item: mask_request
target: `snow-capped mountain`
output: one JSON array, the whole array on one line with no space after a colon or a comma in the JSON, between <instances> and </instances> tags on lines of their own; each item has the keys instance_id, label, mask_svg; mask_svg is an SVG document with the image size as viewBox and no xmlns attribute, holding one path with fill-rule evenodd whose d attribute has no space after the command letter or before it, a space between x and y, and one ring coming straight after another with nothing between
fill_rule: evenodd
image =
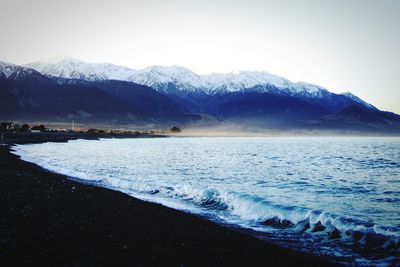
<instances>
[{"instance_id":1,"label":"snow-capped mountain","mask_svg":"<svg viewBox=\"0 0 400 267\"><path fill-rule=\"evenodd\" d=\"M377 110L377 108L371 104L366 102L360 98L353 94L349 92L346 92L341 94L357 102L358 103L362 104L362 105L371 109L373 109Z\"/></svg>"},{"instance_id":2,"label":"snow-capped mountain","mask_svg":"<svg viewBox=\"0 0 400 267\"><path fill-rule=\"evenodd\" d=\"M39 61L30 63L25 65L27 67L32 68L40 72L45 75L63 78L72 79L80 79L90 81L115 80L126 80L130 77L136 73L136 71L129 68L108 63L89 63L76 59L67 57L67 58L56 59L52 59L47 61Z\"/></svg>"},{"instance_id":3,"label":"snow-capped mountain","mask_svg":"<svg viewBox=\"0 0 400 267\"><path fill-rule=\"evenodd\" d=\"M160 91L167 92L168 85L173 84L178 90L185 91L189 91L193 92L195 91L204 89L204 79L199 75L186 68L177 66L163 67L165 66L153 66L137 71L135 74L128 78L128 80L136 83L146 85L154 88Z\"/></svg>"},{"instance_id":4,"label":"snow-capped mountain","mask_svg":"<svg viewBox=\"0 0 400 267\"><path fill-rule=\"evenodd\" d=\"M92 64L74 60L66 59L61 62L51 63L51 68L47 64L37 63L31 65L40 66L45 75L31 68L0 62L0 119L9 120L30 120L67 121L73 118L85 122L140 123L154 123L162 125L177 124L193 124L229 122L259 127L296 127L310 129L359 129L363 131L389 131L400 132L400 115L381 111L351 93L335 94L322 87L305 83L293 83L287 79L264 72L243 71L221 74L198 75L188 69L176 66L168 67L154 66L138 71L109 64Z\"/></svg>"},{"instance_id":5,"label":"snow-capped mountain","mask_svg":"<svg viewBox=\"0 0 400 267\"><path fill-rule=\"evenodd\" d=\"M245 93L249 92L268 93L296 97L313 102L324 102L324 106L332 111L336 111L347 105L355 102L369 108L375 108L371 104L367 103L353 94L347 94L337 95L330 92L325 88L320 86L303 82L298 82L294 83L287 79L264 71L241 71L226 73L215 73L204 75L199 75L186 68L175 66L168 67L158 66L153 66L139 71L127 80L149 86L160 92L179 96L185 98L189 95L190 100L196 94L202 96L207 95L211 96L239 92Z\"/></svg>"},{"instance_id":6,"label":"snow-capped mountain","mask_svg":"<svg viewBox=\"0 0 400 267\"><path fill-rule=\"evenodd\" d=\"M272 85L276 87L281 89L290 87L292 83L288 80L284 78L274 75L264 71L237 71L224 74L211 74L203 76L206 83L211 92L217 92L223 88L228 92L232 92L239 91L245 88L249 88L253 87L257 85Z\"/></svg>"},{"instance_id":7,"label":"snow-capped mountain","mask_svg":"<svg viewBox=\"0 0 400 267\"><path fill-rule=\"evenodd\" d=\"M100 122L123 123L134 122L139 124L148 122L161 124L171 122L183 122L200 120L202 116L194 114L189 114L185 108L166 96L149 87L135 83L115 80L93 81L87 81L79 79L50 78L31 68L23 67L10 63L0 62L0 120L32 120L63 121L73 119L88 122Z\"/></svg>"},{"instance_id":8,"label":"snow-capped mountain","mask_svg":"<svg viewBox=\"0 0 400 267\"><path fill-rule=\"evenodd\" d=\"M89 63L79 60L71 58L64 58L47 61L35 62L25 65L36 70L45 75L49 76L72 79L80 79L88 81L100 81L113 79L115 80L128 81L149 86L162 93L176 95L185 97L188 95L213 95L237 92L255 91L261 93L269 93L285 95L314 100L323 100L327 103L333 99L337 99L336 94L332 94L325 88L316 85L303 82L298 82L294 83L287 79L264 71L239 71L227 73L215 73L204 75L200 75L195 73L189 69L178 66L153 66L138 70L106 63ZM354 101L368 108L374 108L372 105L351 94L345 93L341 95L349 100Z\"/></svg>"},{"instance_id":9,"label":"snow-capped mountain","mask_svg":"<svg viewBox=\"0 0 400 267\"><path fill-rule=\"evenodd\" d=\"M27 76L41 76L41 74L35 70L31 68L27 68L17 65L10 63L0 61L0 77L3 77L7 79L15 80L23 78Z\"/></svg>"},{"instance_id":10,"label":"snow-capped mountain","mask_svg":"<svg viewBox=\"0 0 400 267\"><path fill-rule=\"evenodd\" d=\"M32 68L40 72L44 75L72 79L81 79L91 81L98 81L111 79L127 81L131 81L136 83L154 87L156 89L164 90L167 84L174 84L176 88L182 91L202 91L208 94L239 91L259 85L271 85L277 88L294 93L298 93L302 91L312 94L316 93L320 90L327 90L321 87L304 83L293 83L287 79L264 71L239 71L227 73L215 73L204 75L199 75L186 68L178 66L153 66L140 70L136 70L129 68L106 63L89 63L79 60L71 58L63 58L46 61L39 61L27 64L26 67Z\"/></svg>"},{"instance_id":11,"label":"snow-capped mountain","mask_svg":"<svg viewBox=\"0 0 400 267\"><path fill-rule=\"evenodd\" d=\"M150 86L159 90L165 91L170 85L174 85L179 91L198 92L202 92L210 95L231 92L236 92L252 88L258 86L260 91L267 91L271 89L267 86L272 86L292 95L301 93L309 95L313 95L318 96L319 91L327 91L326 89L315 85L300 82L298 83L293 83L287 79L264 71L239 71L227 73L213 73L205 75L199 75L186 68L175 66L166 67L160 66L153 66L139 71L129 79L129 81Z\"/></svg>"}]
</instances>

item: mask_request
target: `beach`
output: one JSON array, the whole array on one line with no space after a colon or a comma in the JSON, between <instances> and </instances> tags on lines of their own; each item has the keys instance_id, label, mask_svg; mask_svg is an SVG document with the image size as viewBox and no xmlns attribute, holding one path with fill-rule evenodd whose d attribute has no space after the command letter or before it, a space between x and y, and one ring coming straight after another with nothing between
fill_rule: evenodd
<instances>
[{"instance_id":1,"label":"beach","mask_svg":"<svg viewBox=\"0 0 400 267\"><path fill-rule=\"evenodd\" d=\"M47 171L33 164L22 161L19 157L10 153L10 146L2 145L0 151L0 266L18 266L35 264L41 266L161 266L332 266L333 264L324 259L282 248L251 236L237 230L221 226L197 216L185 213L156 204L142 201L122 193L73 181L64 176ZM45 138L13 140L14 143L44 142Z\"/></svg>"}]
</instances>

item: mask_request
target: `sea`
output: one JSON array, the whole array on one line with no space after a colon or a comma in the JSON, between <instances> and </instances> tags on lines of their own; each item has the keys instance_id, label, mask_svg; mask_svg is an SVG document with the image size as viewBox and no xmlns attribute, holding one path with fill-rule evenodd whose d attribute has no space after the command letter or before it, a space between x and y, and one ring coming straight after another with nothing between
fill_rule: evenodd
<instances>
[{"instance_id":1,"label":"sea","mask_svg":"<svg viewBox=\"0 0 400 267\"><path fill-rule=\"evenodd\" d=\"M13 153L48 170L68 176L78 181L123 192L140 199L161 204L185 212L193 214L282 246L323 257L336 262L352 266L400 266L400 137L186 137L167 138L104 139L96 140L75 140L64 143L51 143L17 145L13 147Z\"/></svg>"}]
</instances>

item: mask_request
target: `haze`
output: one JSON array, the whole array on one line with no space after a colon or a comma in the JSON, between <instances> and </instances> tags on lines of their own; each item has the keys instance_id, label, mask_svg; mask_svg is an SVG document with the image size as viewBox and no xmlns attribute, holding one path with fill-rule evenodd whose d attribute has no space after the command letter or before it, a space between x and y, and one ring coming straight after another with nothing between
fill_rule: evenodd
<instances>
[{"instance_id":1,"label":"haze","mask_svg":"<svg viewBox=\"0 0 400 267\"><path fill-rule=\"evenodd\" d=\"M152 65L179 65L187 67L200 74L241 70L264 70L295 81L304 81L321 85L334 92L350 91L381 109L400 113L399 71L400 67L400 15L400 1L205 1L81 1L40 1L0 0L1 5L0 18L1 29L0 60L21 64L54 57L70 56L91 62L108 62L135 68L142 68Z\"/></svg>"}]
</instances>

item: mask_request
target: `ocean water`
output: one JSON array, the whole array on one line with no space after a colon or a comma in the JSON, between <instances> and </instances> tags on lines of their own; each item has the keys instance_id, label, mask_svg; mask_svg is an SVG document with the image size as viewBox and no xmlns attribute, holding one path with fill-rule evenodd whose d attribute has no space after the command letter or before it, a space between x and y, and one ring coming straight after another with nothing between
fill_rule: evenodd
<instances>
[{"instance_id":1,"label":"ocean water","mask_svg":"<svg viewBox=\"0 0 400 267\"><path fill-rule=\"evenodd\" d=\"M124 192L140 199L160 203L170 207L199 215L230 227L237 227L260 238L298 250L328 257L345 264L354 265L400 265L400 138L358 137L217 137L213 138L170 138L77 140L66 143L48 143L13 146L14 152L24 160L32 162L52 171L70 176L80 181Z\"/></svg>"}]
</instances>

